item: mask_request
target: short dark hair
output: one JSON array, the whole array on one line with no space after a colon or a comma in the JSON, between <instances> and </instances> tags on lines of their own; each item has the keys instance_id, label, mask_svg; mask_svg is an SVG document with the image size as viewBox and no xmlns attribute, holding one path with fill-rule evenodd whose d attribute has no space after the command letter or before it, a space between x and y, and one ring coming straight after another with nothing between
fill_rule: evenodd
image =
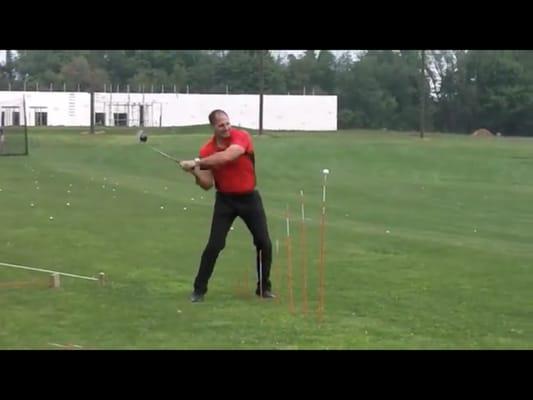
<instances>
[{"instance_id":1,"label":"short dark hair","mask_svg":"<svg viewBox=\"0 0 533 400\"><path fill-rule=\"evenodd\" d=\"M211 112L208 117L210 125L214 125L215 121L216 118L218 114L223 114L227 117L228 117L227 113L225 111L218 109L216 109Z\"/></svg>"}]
</instances>

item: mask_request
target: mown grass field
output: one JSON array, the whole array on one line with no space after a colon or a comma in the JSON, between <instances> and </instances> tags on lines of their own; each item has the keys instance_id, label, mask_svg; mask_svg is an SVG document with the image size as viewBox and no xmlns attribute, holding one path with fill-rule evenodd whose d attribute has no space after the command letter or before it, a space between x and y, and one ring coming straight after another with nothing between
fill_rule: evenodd
<instances>
[{"instance_id":1,"label":"mown grass field","mask_svg":"<svg viewBox=\"0 0 533 400\"><path fill-rule=\"evenodd\" d=\"M435 349L533 348L533 210L533 143L532 139L477 138L455 135L430 134L423 140L409 133L354 131L309 134L281 132L254 138L259 189L265 205L272 240L280 244L272 267L273 289L279 296L276 301L258 300L254 295L254 249L244 223L238 219L220 256L204 303L190 304L189 297L203 247L208 237L214 194L195 187L192 177L136 141L135 130L110 130L98 135L79 134L86 129L31 128L28 157L0 157L0 262L30 266L90 276L104 271L110 282L102 288L95 282L62 277L60 290L47 288L48 274L0 267L0 349L43 349L74 345L91 349ZM206 126L181 129L152 130L148 143L178 157L193 157L210 134ZM323 168L329 168L325 246L325 314L322 322L317 321L319 229ZM301 264L299 190L305 192L309 311L304 315ZM288 205L291 215L292 264L295 313L289 312L285 212Z\"/></svg>"}]
</instances>

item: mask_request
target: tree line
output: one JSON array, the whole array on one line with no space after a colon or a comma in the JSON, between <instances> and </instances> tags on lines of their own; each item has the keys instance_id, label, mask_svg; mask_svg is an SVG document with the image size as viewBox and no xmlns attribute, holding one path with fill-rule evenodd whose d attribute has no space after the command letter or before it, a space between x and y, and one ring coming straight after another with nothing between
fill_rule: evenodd
<instances>
[{"instance_id":1,"label":"tree line","mask_svg":"<svg viewBox=\"0 0 533 400\"><path fill-rule=\"evenodd\" d=\"M289 55L286 59L267 51L246 50L213 51L191 50L18 50L8 51L5 64L0 66L0 90L51 90L125 90L150 92L172 91L196 93L217 93L250 94L259 93L262 70L264 94L338 95L338 128L357 128L403 130L417 130L420 125L421 97L425 103L424 124L427 130L462 133L470 133L477 128L484 128L507 135L533 136L533 52L522 50L496 50L426 51L425 63L421 63L421 52L417 50L376 50L362 51L355 56L347 52L338 57L328 50L317 51L309 50L300 56Z\"/></svg>"}]
</instances>

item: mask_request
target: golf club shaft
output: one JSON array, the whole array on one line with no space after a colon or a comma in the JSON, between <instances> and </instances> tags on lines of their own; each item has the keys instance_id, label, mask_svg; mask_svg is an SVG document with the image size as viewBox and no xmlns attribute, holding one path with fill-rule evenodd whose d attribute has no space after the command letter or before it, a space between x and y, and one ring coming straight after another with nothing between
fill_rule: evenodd
<instances>
[{"instance_id":1,"label":"golf club shaft","mask_svg":"<svg viewBox=\"0 0 533 400\"><path fill-rule=\"evenodd\" d=\"M149 147L154 151L158 153L164 157L174 161L176 162L180 162L181 161L167 154L152 146Z\"/></svg>"}]
</instances>

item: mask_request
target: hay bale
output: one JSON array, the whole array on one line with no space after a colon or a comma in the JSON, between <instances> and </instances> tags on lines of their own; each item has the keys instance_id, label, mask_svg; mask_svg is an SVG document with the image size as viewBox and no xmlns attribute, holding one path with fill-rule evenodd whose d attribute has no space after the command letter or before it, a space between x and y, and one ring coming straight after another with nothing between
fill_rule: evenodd
<instances>
[{"instance_id":1,"label":"hay bale","mask_svg":"<svg viewBox=\"0 0 533 400\"><path fill-rule=\"evenodd\" d=\"M472 133L472 136L477 137L492 137L494 136L492 132L491 133L488 129L482 128L477 130Z\"/></svg>"}]
</instances>

